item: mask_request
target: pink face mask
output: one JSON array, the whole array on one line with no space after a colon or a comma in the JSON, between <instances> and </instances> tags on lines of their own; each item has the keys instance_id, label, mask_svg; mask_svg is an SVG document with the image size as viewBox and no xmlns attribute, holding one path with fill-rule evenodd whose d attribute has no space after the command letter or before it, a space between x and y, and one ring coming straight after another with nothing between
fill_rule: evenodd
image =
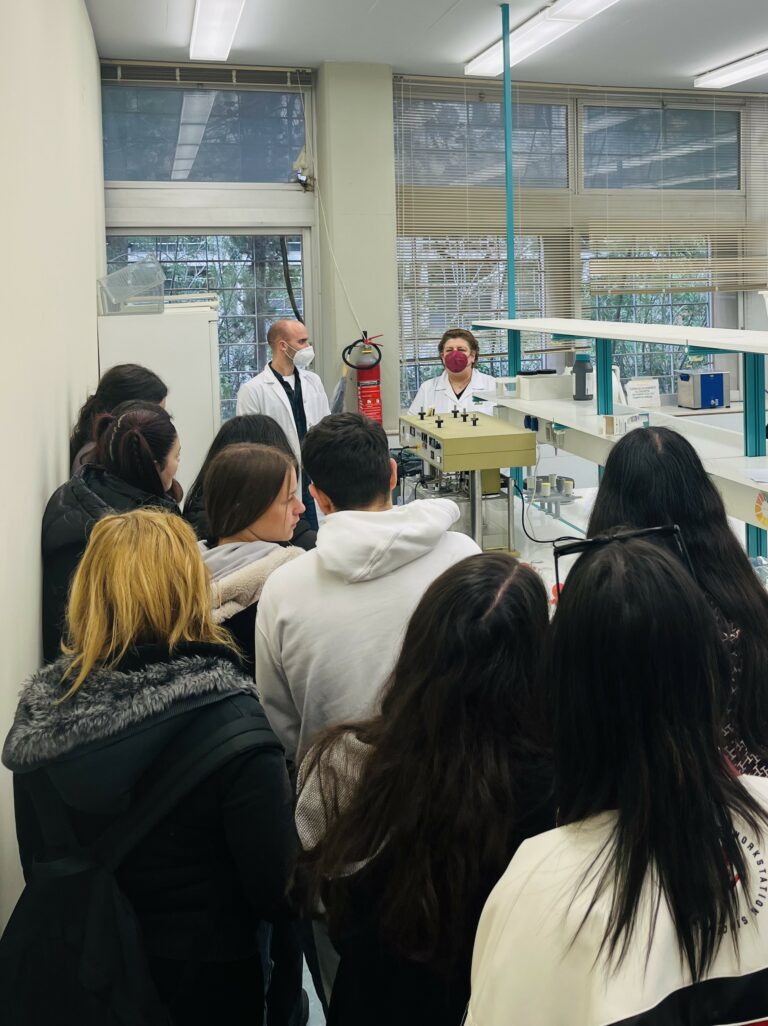
<instances>
[{"instance_id":1,"label":"pink face mask","mask_svg":"<svg viewBox=\"0 0 768 1026\"><path fill-rule=\"evenodd\" d=\"M454 350L445 354L444 359L444 364L449 371L453 373L460 373L465 370L469 363L469 359L466 353L462 351Z\"/></svg>"}]
</instances>

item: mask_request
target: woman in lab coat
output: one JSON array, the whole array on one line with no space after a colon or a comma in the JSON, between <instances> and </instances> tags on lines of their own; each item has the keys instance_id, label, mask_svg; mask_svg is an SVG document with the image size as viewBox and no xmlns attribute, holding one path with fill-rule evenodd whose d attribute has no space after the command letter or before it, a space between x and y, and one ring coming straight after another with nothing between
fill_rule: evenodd
<instances>
[{"instance_id":1,"label":"woman in lab coat","mask_svg":"<svg viewBox=\"0 0 768 1026\"><path fill-rule=\"evenodd\" d=\"M473 409L486 413L492 413L493 403L479 404L473 401L475 393L487 391L494 392L496 387L494 378L477 370L475 366L480 354L478 342L472 333L463 329L449 329L441 338L438 348L438 353L445 368L443 374L422 383L409 409L409 414L418 414L422 409L426 412L444 413L452 411L457 406L460 410Z\"/></svg>"}]
</instances>

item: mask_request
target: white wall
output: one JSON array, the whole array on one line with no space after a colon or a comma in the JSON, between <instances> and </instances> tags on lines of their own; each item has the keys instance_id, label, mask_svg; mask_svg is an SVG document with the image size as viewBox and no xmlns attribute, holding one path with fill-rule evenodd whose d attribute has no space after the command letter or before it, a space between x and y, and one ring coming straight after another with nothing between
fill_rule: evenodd
<instances>
[{"instance_id":1,"label":"white wall","mask_svg":"<svg viewBox=\"0 0 768 1026\"><path fill-rule=\"evenodd\" d=\"M384 65L327 62L319 67L317 90L318 161L317 175L325 213L319 220L322 325L319 369L330 395L341 368L340 350L360 336L339 276L340 274L361 325L371 336L383 333L382 390L385 428L397 432L399 408L400 345L397 288L395 183L392 69ZM333 246L338 272L329 248Z\"/></svg>"},{"instance_id":2,"label":"white wall","mask_svg":"<svg viewBox=\"0 0 768 1026\"><path fill-rule=\"evenodd\" d=\"M47 497L68 474L68 435L74 413L97 378L95 278L103 272L104 232L99 70L92 32L83 0L26 0L3 5L3 52L0 64L0 137L4 142L0 167L0 204L2 211L2 244L0 248L0 280L4 313L0 382L0 426L4 491L0 519L0 731L4 737L13 715L20 682L40 663L40 519ZM10 912L20 887L9 772L0 771L0 924Z\"/></svg>"}]
</instances>

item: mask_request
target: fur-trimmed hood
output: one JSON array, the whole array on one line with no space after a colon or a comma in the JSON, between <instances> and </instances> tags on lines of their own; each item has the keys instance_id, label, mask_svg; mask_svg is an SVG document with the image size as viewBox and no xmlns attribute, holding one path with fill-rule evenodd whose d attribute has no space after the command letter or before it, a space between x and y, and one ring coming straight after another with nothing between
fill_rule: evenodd
<instances>
[{"instance_id":1,"label":"fur-trimmed hood","mask_svg":"<svg viewBox=\"0 0 768 1026\"><path fill-rule=\"evenodd\" d=\"M258 603L265 583L270 574L280 566L304 554L304 550L297 547L281 547L276 545L269 547L266 553L260 553L251 561L241 565L229 573L225 572L212 580L212 614L214 622L221 624L229 620L245 609ZM216 553L217 549L207 550L212 555ZM204 559L208 562L204 551Z\"/></svg>"},{"instance_id":2,"label":"fur-trimmed hood","mask_svg":"<svg viewBox=\"0 0 768 1026\"><path fill-rule=\"evenodd\" d=\"M99 806L125 792L187 721L187 713L240 694L256 697L255 684L243 673L237 656L226 647L209 644L182 644L171 654L161 646L142 646L131 652L116 668L93 671L69 699L58 701L67 689L61 678L66 667L65 657L43 668L24 683L14 721L3 748L2 764L20 774L45 766L56 771L57 785L76 808Z\"/></svg>"}]
</instances>

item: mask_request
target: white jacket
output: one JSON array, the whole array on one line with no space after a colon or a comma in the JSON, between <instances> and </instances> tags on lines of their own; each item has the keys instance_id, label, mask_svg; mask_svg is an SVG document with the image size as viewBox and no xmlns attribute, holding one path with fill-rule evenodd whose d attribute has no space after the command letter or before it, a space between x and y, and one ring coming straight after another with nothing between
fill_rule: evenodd
<instances>
[{"instance_id":1,"label":"white jacket","mask_svg":"<svg viewBox=\"0 0 768 1026\"><path fill-rule=\"evenodd\" d=\"M262 414L270 416L280 424L284 431L299 463L301 462L300 444L291 406L284 389L268 365L263 371L241 386L238 392L236 408L237 415L250 414ZM329 403L320 377L311 371L304 370L295 372L300 374L303 402L309 429L330 413Z\"/></svg>"},{"instance_id":2,"label":"white jacket","mask_svg":"<svg viewBox=\"0 0 768 1026\"><path fill-rule=\"evenodd\" d=\"M768 1020L768 877L764 845L768 838L752 837L749 827L737 830L749 872L749 891L739 882L739 902L743 925L739 930L739 959L727 933L703 982L693 985L687 965L682 964L671 914L662 897L651 947L646 949L657 892L649 883L641 897L635 930L623 963L608 967L599 948L610 913L611 889L600 895L582 929L578 930L596 888L594 863L615 826L615 813L607 812L582 822L561 827L524 841L485 904L476 935L472 968L472 990L466 1026L600 1026L641 1022L645 1026L679 1023L758 1024ZM768 779L741 776L742 782L768 810Z\"/></svg>"},{"instance_id":3,"label":"white jacket","mask_svg":"<svg viewBox=\"0 0 768 1026\"><path fill-rule=\"evenodd\" d=\"M256 683L264 709L289 758L300 761L317 732L334 723L369 716L374 710L380 689L394 666L410 615L433 579L460 560L481 550L466 536L449 530L459 517L458 506L448 499L420 500L380 512L342 511L331 514L322 522L317 537L317 548L296 561L275 571L266 582L258 607L256 630Z\"/></svg>"},{"instance_id":4,"label":"white jacket","mask_svg":"<svg viewBox=\"0 0 768 1026\"><path fill-rule=\"evenodd\" d=\"M497 383L493 377L474 369L470 381L460 399L457 399L450 383L447 371L422 383L408 411L410 415L418 414L422 408L427 412L431 407L438 413L451 412L457 405L460 410L471 409L488 414L492 413L494 403L475 403L472 398L476 392L486 391L495 393Z\"/></svg>"}]
</instances>

